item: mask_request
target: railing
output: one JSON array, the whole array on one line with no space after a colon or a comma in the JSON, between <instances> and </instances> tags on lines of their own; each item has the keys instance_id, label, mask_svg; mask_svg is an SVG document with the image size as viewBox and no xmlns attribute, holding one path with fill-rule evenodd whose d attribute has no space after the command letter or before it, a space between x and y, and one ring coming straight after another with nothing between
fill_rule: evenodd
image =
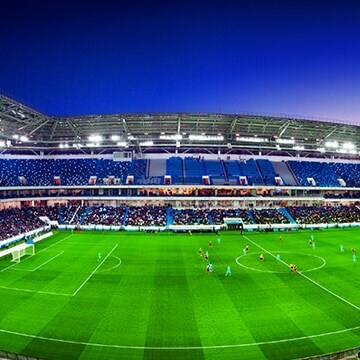
<instances>
[{"instance_id":1,"label":"railing","mask_svg":"<svg viewBox=\"0 0 360 360\"><path fill-rule=\"evenodd\" d=\"M300 359L303 360L350 360L360 358L360 352L359 348L352 348L354 349L341 350L343 351L320 355L302 358Z\"/></svg>"},{"instance_id":2,"label":"railing","mask_svg":"<svg viewBox=\"0 0 360 360\"><path fill-rule=\"evenodd\" d=\"M5 351L0 350L0 360L5 360L9 359L14 360L45 360L43 359L25 355L21 355Z\"/></svg>"}]
</instances>

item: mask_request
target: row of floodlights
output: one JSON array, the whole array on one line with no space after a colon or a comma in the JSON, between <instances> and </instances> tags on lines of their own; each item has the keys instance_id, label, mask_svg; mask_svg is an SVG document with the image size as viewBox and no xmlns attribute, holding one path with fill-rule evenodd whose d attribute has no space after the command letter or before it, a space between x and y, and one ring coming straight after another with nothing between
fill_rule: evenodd
<instances>
[{"instance_id":1,"label":"row of floodlights","mask_svg":"<svg viewBox=\"0 0 360 360\"><path fill-rule=\"evenodd\" d=\"M356 154L357 153L355 144L349 142L345 142L340 146L339 141L333 140L335 141L327 141L324 145L324 147L317 148L317 151L325 153L327 149L342 153ZM88 137L88 142L84 144L79 143L75 143L71 146L73 147L78 149L84 147L100 147L103 140L101 135L94 134ZM224 137L220 134L216 135L210 135L200 134L198 135L189 135L188 138L191 141L223 141ZM284 138L276 138L277 148L280 149L280 145L294 145L293 149L298 151L305 150L304 146L300 145L295 145L295 139L293 138L288 139ZM236 136L236 142L263 143L267 143L271 140L267 138L254 136L252 137ZM179 146L180 142L183 138L182 134L167 135L162 133L159 137L160 140L172 140L176 141L176 145ZM118 135L113 135L109 138L116 143L120 147L128 147L128 143L125 141L121 141L121 137ZM29 137L22 135L13 135L14 139L21 142L29 142ZM139 143L140 146L152 146L155 144L150 139ZM65 149L70 147L69 143L61 143L58 147ZM10 146L8 141L0 141L0 147ZM130 134L128 134L128 140L135 140L136 138Z\"/></svg>"}]
</instances>

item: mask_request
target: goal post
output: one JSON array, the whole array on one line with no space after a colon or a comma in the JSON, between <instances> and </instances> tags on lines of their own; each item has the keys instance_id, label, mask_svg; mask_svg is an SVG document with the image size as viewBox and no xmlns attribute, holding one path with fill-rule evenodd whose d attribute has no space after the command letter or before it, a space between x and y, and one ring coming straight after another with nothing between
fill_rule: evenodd
<instances>
[{"instance_id":1,"label":"goal post","mask_svg":"<svg viewBox=\"0 0 360 360\"><path fill-rule=\"evenodd\" d=\"M33 244L27 244L25 243L19 246L15 246L11 252L12 258L11 262L20 262L22 257L26 255L32 256L35 255L35 245Z\"/></svg>"}]
</instances>

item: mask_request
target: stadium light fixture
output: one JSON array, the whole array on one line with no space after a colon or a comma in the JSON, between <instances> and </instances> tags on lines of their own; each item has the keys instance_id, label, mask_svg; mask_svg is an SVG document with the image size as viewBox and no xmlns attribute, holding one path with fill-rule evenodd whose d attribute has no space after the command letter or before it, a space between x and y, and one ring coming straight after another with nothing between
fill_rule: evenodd
<instances>
[{"instance_id":1,"label":"stadium light fixture","mask_svg":"<svg viewBox=\"0 0 360 360\"><path fill-rule=\"evenodd\" d=\"M326 149L324 147L321 147L317 148L317 152L318 151L322 153L325 153Z\"/></svg>"},{"instance_id":2,"label":"stadium light fixture","mask_svg":"<svg viewBox=\"0 0 360 360\"><path fill-rule=\"evenodd\" d=\"M93 134L95 135L90 135L88 138L88 140L92 143L98 143L102 141L102 136L97 134Z\"/></svg>"},{"instance_id":3,"label":"stadium light fixture","mask_svg":"<svg viewBox=\"0 0 360 360\"><path fill-rule=\"evenodd\" d=\"M334 148L338 148L339 145L337 141L328 141L325 143L325 147Z\"/></svg>"},{"instance_id":4,"label":"stadium light fixture","mask_svg":"<svg viewBox=\"0 0 360 360\"><path fill-rule=\"evenodd\" d=\"M223 141L224 139L225 138L221 135L189 135L189 140L198 141Z\"/></svg>"},{"instance_id":5,"label":"stadium light fixture","mask_svg":"<svg viewBox=\"0 0 360 360\"><path fill-rule=\"evenodd\" d=\"M236 137L236 141L243 142L260 143L268 142L269 140L267 138L255 137Z\"/></svg>"},{"instance_id":6,"label":"stadium light fixture","mask_svg":"<svg viewBox=\"0 0 360 360\"><path fill-rule=\"evenodd\" d=\"M304 146L300 146L298 145L293 147L294 150L298 150L299 151L304 150Z\"/></svg>"},{"instance_id":7,"label":"stadium light fixture","mask_svg":"<svg viewBox=\"0 0 360 360\"><path fill-rule=\"evenodd\" d=\"M0 147L5 147L5 141L0 141Z\"/></svg>"},{"instance_id":8,"label":"stadium light fixture","mask_svg":"<svg viewBox=\"0 0 360 360\"><path fill-rule=\"evenodd\" d=\"M141 141L139 145L142 146L153 146L153 141L143 141L142 143Z\"/></svg>"},{"instance_id":9,"label":"stadium light fixture","mask_svg":"<svg viewBox=\"0 0 360 360\"><path fill-rule=\"evenodd\" d=\"M118 135L112 135L111 138L112 141L119 141L120 140L120 136Z\"/></svg>"},{"instance_id":10,"label":"stadium light fixture","mask_svg":"<svg viewBox=\"0 0 360 360\"><path fill-rule=\"evenodd\" d=\"M295 140L293 139L287 139L277 138L276 141L277 143L282 144L295 144Z\"/></svg>"},{"instance_id":11,"label":"stadium light fixture","mask_svg":"<svg viewBox=\"0 0 360 360\"><path fill-rule=\"evenodd\" d=\"M117 142L117 146L122 147L128 147L127 143L125 142Z\"/></svg>"},{"instance_id":12,"label":"stadium light fixture","mask_svg":"<svg viewBox=\"0 0 360 360\"><path fill-rule=\"evenodd\" d=\"M89 147L99 147L100 145L100 143L99 143L89 142L91 143L86 143L86 146Z\"/></svg>"},{"instance_id":13,"label":"stadium light fixture","mask_svg":"<svg viewBox=\"0 0 360 360\"><path fill-rule=\"evenodd\" d=\"M70 146L66 143L60 143L59 146L61 148L67 148Z\"/></svg>"},{"instance_id":14,"label":"stadium light fixture","mask_svg":"<svg viewBox=\"0 0 360 360\"><path fill-rule=\"evenodd\" d=\"M13 138L17 140L18 138L19 140L19 135L15 134L14 133Z\"/></svg>"},{"instance_id":15,"label":"stadium light fixture","mask_svg":"<svg viewBox=\"0 0 360 360\"><path fill-rule=\"evenodd\" d=\"M357 154L357 151L356 150L352 150L341 148L343 149L337 149L336 151L337 153L348 154Z\"/></svg>"},{"instance_id":16,"label":"stadium light fixture","mask_svg":"<svg viewBox=\"0 0 360 360\"><path fill-rule=\"evenodd\" d=\"M175 140L177 141L182 139L183 138L181 134L165 135L161 134L159 137L159 139L164 140Z\"/></svg>"},{"instance_id":17,"label":"stadium light fixture","mask_svg":"<svg viewBox=\"0 0 360 360\"><path fill-rule=\"evenodd\" d=\"M74 143L73 146L74 147L77 149L80 149L82 146L82 144L78 143Z\"/></svg>"},{"instance_id":18,"label":"stadium light fixture","mask_svg":"<svg viewBox=\"0 0 360 360\"><path fill-rule=\"evenodd\" d=\"M349 142L345 142L345 144L344 142L342 146L343 148L344 149L353 150L355 149L355 145L353 143Z\"/></svg>"},{"instance_id":19,"label":"stadium light fixture","mask_svg":"<svg viewBox=\"0 0 360 360\"><path fill-rule=\"evenodd\" d=\"M20 141L24 142L28 142L29 140L30 139L26 136L20 136Z\"/></svg>"}]
</instances>

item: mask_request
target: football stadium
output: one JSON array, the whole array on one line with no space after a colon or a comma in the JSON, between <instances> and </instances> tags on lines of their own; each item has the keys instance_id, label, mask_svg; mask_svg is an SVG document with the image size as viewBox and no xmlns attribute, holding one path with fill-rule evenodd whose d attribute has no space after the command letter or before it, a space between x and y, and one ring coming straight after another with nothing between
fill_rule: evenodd
<instances>
[{"instance_id":1,"label":"football stadium","mask_svg":"<svg viewBox=\"0 0 360 360\"><path fill-rule=\"evenodd\" d=\"M360 125L314 118L244 114L202 113L151 113L73 116L49 116L5 95L0 95L0 219L0 355L7 359L356 359L360 344Z\"/></svg>"}]
</instances>

